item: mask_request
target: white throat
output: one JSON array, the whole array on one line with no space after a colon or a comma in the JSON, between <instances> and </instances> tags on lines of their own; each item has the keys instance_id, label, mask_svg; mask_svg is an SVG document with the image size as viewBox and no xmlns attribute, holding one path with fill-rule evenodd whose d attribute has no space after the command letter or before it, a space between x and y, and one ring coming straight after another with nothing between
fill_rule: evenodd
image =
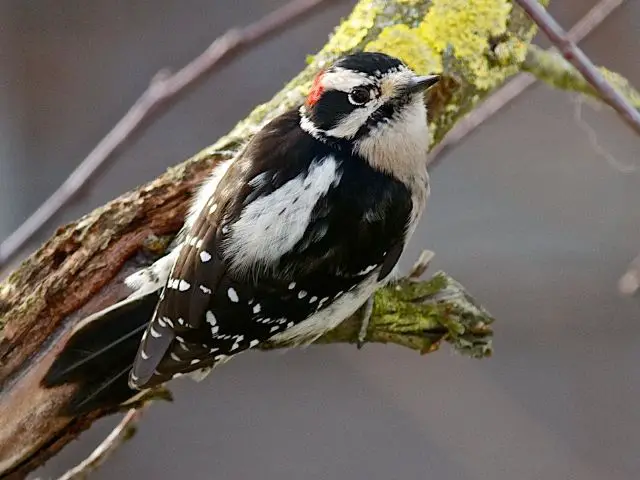
<instances>
[{"instance_id":1,"label":"white throat","mask_svg":"<svg viewBox=\"0 0 640 480\"><path fill-rule=\"evenodd\" d=\"M407 184L425 183L427 179L426 164L429 142L426 107L422 101L415 101L406 106L388 122L381 123L360 139L356 141L355 151L368 161L372 167L393 175Z\"/></svg>"}]
</instances>

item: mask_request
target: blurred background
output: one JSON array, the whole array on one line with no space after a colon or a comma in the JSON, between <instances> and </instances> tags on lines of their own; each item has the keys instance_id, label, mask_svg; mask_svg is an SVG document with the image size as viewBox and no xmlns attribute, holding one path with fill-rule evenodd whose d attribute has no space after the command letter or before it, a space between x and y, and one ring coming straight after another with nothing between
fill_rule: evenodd
<instances>
[{"instance_id":1,"label":"blurred background","mask_svg":"<svg viewBox=\"0 0 640 480\"><path fill-rule=\"evenodd\" d=\"M360 351L348 346L314 347L285 354L248 353L218 370L203 383L175 382L175 404L157 404L148 411L137 435L91 478L295 479L581 479L637 479L640 468L640 301L618 296L615 283L640 248L640 141L608 110L585 105L582 118L597 131L598 142L619 164L599 154L575 118L576 97L537 85L476 132L432 170L432 195L427 214L402 262L406 268L424 247L436 251L435 268L445 269L462 283L497 317L494 355L492 359L474 360L452 354L448 347L424 358L398 347L369 345ZM247 24L280 5L285 0L80 1L0 0L0 240L6 238L63 180L145 89L151 77L162 67L180 68L230 26ZM235 60L164 115L111 165L83 196L56 218L55 225L70 221L158 174L212 143L304 66L305 56L316 51L355 2L347 1L333 6ZM640 1L629 0L582 44L595 62L612 68L640 87ZM52 479L85 457L119 419L113 416L98 423L33 476ZM551 11L568 28L594 4L595 0L555 0ZM54 231L53 224L31 245L31 251Z\"/></svg>"}]
</instances>

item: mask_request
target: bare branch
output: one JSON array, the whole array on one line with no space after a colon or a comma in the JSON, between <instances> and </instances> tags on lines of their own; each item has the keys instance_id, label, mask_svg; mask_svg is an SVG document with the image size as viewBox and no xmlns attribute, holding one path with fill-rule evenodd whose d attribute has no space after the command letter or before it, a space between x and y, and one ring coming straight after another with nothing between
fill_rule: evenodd
<instances>
[{"instance_id":1,"label":"bare branch","mask_svg":"<svg viewBox=\"0 0 640 480\"><path fill-rule=\"evenodd\" d=\"M98 173L126 142L131 141L155 120L160 113L172 105L224 62L230 60L248 48L256 45L308 16L322 5L328 5L332 0L294 0L244 28L233 28L217 39L201 54L180 70L172 74L165 70L160 71L152 80L148 88L124 116L77 167L57 190L21 225L6 239L0 245L0 272L27 243L38 232L67 204L87 185L88 181Z\"/></svg>"},{"instance_id":2,"label":"bare branch","mask_svg":"<svg viewBox=\"0 0 640 480\"><path fill-rule=\"evenodd\" d=\"M57 480L77 480L84 479L89 473L97 468L105 462L117 448L131 438L135 431L143 413L143 408L138 409L130 409L125 415L121 421L112 431L88 457L76 466L65 473Z\"/></svg>"},{"instance_id":3,"label":"bare branch","mask_svg":"<svg viewBox=\"0 0 640 480\"><path fill-rule=\"evenodd\" d=\"M563 57L554 51L544 50L531 44L528 50L527 55L522 65L523 70L532 74L538 79L544 81L554 87L559 89L573 91L595 97L599 100L603 100L599 92ZM640 109L640 94L623 76L600 67L600 72L609 84L615 88L633 108Z\"/></svg>"},{"instance_id":4,"label":"bare branch","mask_svg":"<svg viewBox=\"0 0 640 480\"><path fill-rule=\"evenodd\" d=\"M618 112L623 119L636 133L640 135L640 112L630 104L626 98L612 86L579 47L571 40L563 29L547 11L535 0L515 0L549 38L565 58L577 69L599 94L602 99Z\"/></svg>"},{"instance_id":5,"label":"bare branch","mask_svg":"<svg viewBox=\"0 0 640 480\"><path fill-rule=\"evenodd\" d=\"M423 250L414 264L408 273L407 278L417 280L424 275L435 255L434 251L427 250Z\"/></svg>"},{"instance_id":6,"label":"bare branch","mask_svg":"<svg viewBox=\"0 0 640 480\"><path fill-rule=\"evenodd\" d=\"M525 73L520 73L491 95L480 105L454 126L442 141L431 150L429 158L429 164L434 165L452 148L483 123L524 92L538 80L534 77ZM579 42L587 36L597 27L612 13L626 1L624 0L601 0L581 18L567 34L568 38L575 42ZM554 50L549 48L549 52Z\"/></svg>"},{"instance_id":7,"label":"bare branch","mask_svg":"<svg viewBox=\"0 0 640 480\"><path fill-rule=\"evenodd\" d=\"M616 171L622 174L630 174L636 172L640 167L633 163L626 163L619 160L602 145L599 140L597 131L587 122L583 116L583 105L587 104L585 97L578 95L573 99L574 107L574 119L578 127L584 131L593 150L598 154ZM592 102L589 104L594 108L598 109L603 104Z\"/></svg>"}]
</instances>

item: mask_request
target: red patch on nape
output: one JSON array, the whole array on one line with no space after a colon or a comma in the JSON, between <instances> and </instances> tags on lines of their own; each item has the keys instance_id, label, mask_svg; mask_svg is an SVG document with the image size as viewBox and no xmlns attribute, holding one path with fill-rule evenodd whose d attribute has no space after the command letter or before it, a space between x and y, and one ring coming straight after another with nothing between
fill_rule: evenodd
<instances>
[{"instance_id":1,"label":"red patch on nape","mask_svg":"<svg viewBox=\"0 0 640 480\"><path fill-rule=\"evenodd\" d=\"M322 85L322 79L325 71L320 71L316 76L313 82L309 93L306 100L306 104L309 106L313 106L319 100L322 95L324 91L324 87Z\"/></svg>"}]
</instances>

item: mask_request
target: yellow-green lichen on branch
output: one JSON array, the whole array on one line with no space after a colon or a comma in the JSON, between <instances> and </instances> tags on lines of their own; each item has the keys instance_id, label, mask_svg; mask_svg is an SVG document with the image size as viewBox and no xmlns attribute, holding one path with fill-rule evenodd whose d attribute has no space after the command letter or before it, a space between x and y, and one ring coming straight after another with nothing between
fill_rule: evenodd
<instances>
[{"instance_id":1,"label":"yellow-green lichen on branch","mask_svg":"<svg viewBox=\"0 0 640 480\"><path fill-rule=\"evenodd\" d=\"M492 40L500 38L502 43L514 40L514 46L522 44L523 39L514 39L508 31L508 27L513 5L508 0L433 0L424 17L416 27L409 28L406 24L387 26L377 38L366 46L367 50L385 52L400 58L421 74L441 72L447 56L451 55L456 64L461 66L465 71L459 72L479 90L487 90L495 86L517 70L517 66L524 58L527 49L519 48L520 58L512 55L513 65L496 65L491 60L490 49Z\"/></svg>"},{"instance_id":2,"label":"yellow-green lichen on branch","mask_svg":"<svg viewBox=\"0 0 640 480\"><path fill-rule=\"evenodd\" d=\"M600 99L599 95L595 90L574 67L557 52L552 50L545 50L533 45L529 45L526 58L522 65L523 70L530 73L539 79L558 89L582 93ZM640 109L640 92L633 87L627 79L616 73L601 67L600 71L607 81L637 109Z\"/></svg>"},{"instance_id":3,"label":"yellow-green lichen on branch","mask_svg":"<svg viewBox=\"0 0 640 480\"><path fill-rule=\"evenodd\" d=\"M400 59L404 62L417 73L422 75L442 72L442 64L441 55L430 46L424 42L417 28L413 28L403 24L398 25L393 25L384 29L376 39L368 43L365 48L366 51L377 51L390 54Z\"/></svg>"},{"instance_id":4,"label":"yellow-green lichen on branch","mask_svg":"<svg viewBox=\"0 0 640 480\"><path fill-rule=\"evenodd\" d=\"M492 351L492 332L490 325L494 319L477 302L473 300L460 284L444 273L438 272L429 280L404 279L376 291L374 306L366 337L366 343L390 343L409 348L422 353L428 353L438 348L443 341L449 342L458 353L476 358L489 356ZM356 343L360 327L360 318L355 314L315 342L318 343ZM263 347L269 349L288 346L280 344L268 344Z\"/></svg>"}]
</instances>

